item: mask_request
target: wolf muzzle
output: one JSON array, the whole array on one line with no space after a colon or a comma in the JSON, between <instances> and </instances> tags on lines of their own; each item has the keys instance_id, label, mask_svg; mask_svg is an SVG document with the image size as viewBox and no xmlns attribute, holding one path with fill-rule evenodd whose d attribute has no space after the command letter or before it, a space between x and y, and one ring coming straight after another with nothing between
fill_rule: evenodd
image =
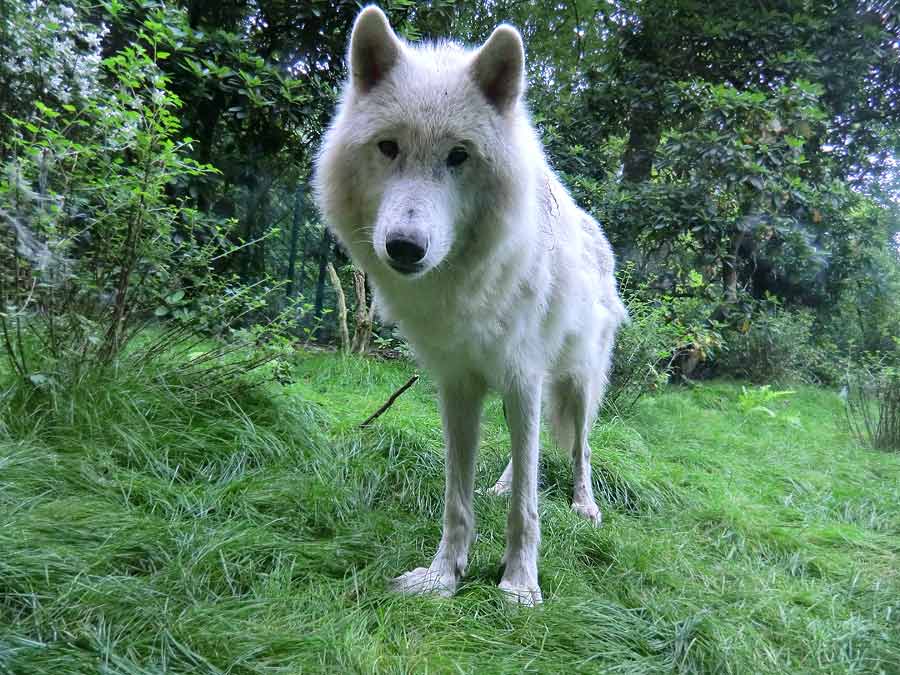
<instances>
[{"instance_id":1,"label":"wolf muzzle","mask_svg":"<svg viewBox=\"0 0 900 675\"><path fill-rule=\"evenodd\" d=\"M390 235L386 242L386 250L391 268L403 274L413 274L422 270L424 266L423 262L427 252L428 243L422 235L412 232L398 232Z\"/></svg>"}]
</instances>

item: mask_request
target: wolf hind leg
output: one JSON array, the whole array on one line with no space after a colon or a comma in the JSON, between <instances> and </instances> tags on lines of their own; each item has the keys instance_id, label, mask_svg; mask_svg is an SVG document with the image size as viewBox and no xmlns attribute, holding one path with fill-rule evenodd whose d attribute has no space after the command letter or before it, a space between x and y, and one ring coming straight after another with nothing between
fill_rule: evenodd
<instances>
[{"instance_id":1,"label":"wolf hind leg","mask_svg":"<svg viewBox=\"0 0 900 675\"><path fill-rule=\"evenodd\" d=\"M553 436L560 448L567 448L570 452L575 438L574 429L574 422L571 418L571 411L567 403L571 386L567 380L552 384L546 400L546 417ZM501 496L510 494L511 489L513 472L513 463L511 458L494 486L485 491L489 494ZM505 402L503 408L504 419L509 427L509 421Z\"/></svg>"},{"instance_id":2,"label":"wolf hind leg","mask_svg":"<svg viewBox=\"0 0 900 675\"><path fill-rule=\"evenodd\" d=\"M512 457L510 458L502 474L493 486L485 491L486 494L497 496L502 496L507 495L511 492L513 469ZM502 409L504 418L507 428L509 428L509 419L507 413L507 408L504 400Z\"/></svg>"},{"instance_id":3,"label":"wolf hind leg","mask_svg":"<svg viewBox=\"0 0 900 675\"><path fill-rule=\"evenodd\" d=\"M596 416L597 396L592 392L591 383L582 381L571 376L555 383L551 391L551 399L548 403L550 423L557 441L561 448L570 448L573 460L573 487L571 509L597 526L601 525L602 515L594 497L591 470L591 450L588 439L589 433Z\"/></svg>"},{"instance_id":4,"label":"wolf hind leg","mask_svg":"<svg viewBox=\"0 0 900 675\"><path fill-rule=\"evenodd\" d=\"M512 473L513 469L512 464L512 459L510 459L507 464L503 472L494 485L486 490L487 494L498 496L508 495L511 491L512 481Z\"/></svg>"}]
</instances>

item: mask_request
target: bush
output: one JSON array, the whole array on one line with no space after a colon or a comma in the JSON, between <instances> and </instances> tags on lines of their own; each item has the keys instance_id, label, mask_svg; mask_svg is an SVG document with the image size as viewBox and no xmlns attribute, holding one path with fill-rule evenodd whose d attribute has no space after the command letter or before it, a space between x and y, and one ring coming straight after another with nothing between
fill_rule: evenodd
<instances>
[{"instance_id":1,"label":"bush","mask_svg":"<svg viewBox=\"0 0 900 675\"><path fill-rule=\"evenodd\" d=\"M215 334L236 337L238 345L276 344L295 308L265 321L265 327L237 329L263 316L264 296L279 287L265 279L250 286L216 271L216 261L241 248L228 242L227 223L219 223L173 196L175 185L215 171L188 158L191 140L181 138L177 110L182 103L169 89L169 80L158 64L167 55L156 48L157 38L149 26L142 40L105 59L87 96L76 106L61 102L49 106L37 100L35 119L11 119L16 133L7 142L6 182L0 183L0 219L12 227L13 239L0 243L0 310L0 343L12 371L22 380L41 388L77 381L83 373L115 364L127 351L130 367L139 367L165 354L169 365L184 370L204 369L222 378L263 364L278 352L257 352L236 361L219 357L238 352L232 347L201 349L205 336ZM145 329L156 324L161 326L148 334Z\"/></svg>"},{"instance_id":2,"label":"bush","mask_svg":"<svg viewBox=\"0 0 900 675\"><path fill-rule=\"evenodd\" d=\"M726 332L724 338L728 348L719 354L716 365L719 373L749 380L759 383L800 380L810 382L833 382L839 371L836 360L830 351L814 344L813 335L814 317L811 311L802 309L789 311L777 306L758 313L744 325Z\"/></svg>"}]
</instances>

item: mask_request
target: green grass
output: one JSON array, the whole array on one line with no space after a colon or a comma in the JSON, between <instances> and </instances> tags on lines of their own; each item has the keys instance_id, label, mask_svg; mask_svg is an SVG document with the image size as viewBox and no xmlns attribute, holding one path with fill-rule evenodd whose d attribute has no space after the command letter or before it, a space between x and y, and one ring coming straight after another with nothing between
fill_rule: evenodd
<instances>
[{"instance_id":1,"label":"green grass","mask_svg":"<svg viewBox=\"0 0 900 675\"><path fill-rule=\"evenodd\" d=\"M900 456L858 448L843 427L840 401L831 393L805 387L771 405L777 416L741 411L739 384L721 383L669 390L640 402L632 418L599 424L593 434L595 478L605 525L594 530L568 510L570 463L557 449L546 450L541 461L541 583L546 603L533 611L509 605L497 589L506 510L505 499L477 496L478 534L465 583L453 600L390 594L388 579L426 561L438 543L443 479L441 436L432 383L424 378L367 431L355 427L410 375L410 365L301 353L292 385L205 392L201 386L156 383L133 374L87 382L71 395L51 397L10 389L0 411L0 672L27 673L575 672L900 673ZM489 401L476 481L485 488L499 475L509 452L499 401Z\"/></svg>"}]
</instances>

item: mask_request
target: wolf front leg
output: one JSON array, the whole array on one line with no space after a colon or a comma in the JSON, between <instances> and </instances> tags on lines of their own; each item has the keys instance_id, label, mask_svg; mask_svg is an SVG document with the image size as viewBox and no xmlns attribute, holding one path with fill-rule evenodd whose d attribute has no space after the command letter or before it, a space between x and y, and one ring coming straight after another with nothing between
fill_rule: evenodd
<instances>
[{"instance_id":1,"label":"wolf front leg","mask_svg":"<svg viewBox=\"0 0 900 675\"><path fill-rule=\"evenodd\" d=\"M504 557L505 569L499 586L513 601L530 606L540 603L542 598L538 582L537 559L540 536L537 487L541 398L541 380L534 379L527 382L516 382L504 398L510 431L512 459L511 498L507 529L507 545Z\"/></svg>"},{"instance_id":2,"label":"wolf front leg","mask_svg":"<svg viewBox=\"0 0 900 675\"><path fill-rule=\"evenodd\" d=\"M475 458L479 439L481 411L485 392L485 384L476 378L441 383L440 396L446 452L446 482L442 540L434 559L427 568L417 568L394 579L394 589L408 593L435 593L445 596L453 595L467 565L468 550L473 537L474 524L473 501Z\"/></svg>"}]
</instances>

